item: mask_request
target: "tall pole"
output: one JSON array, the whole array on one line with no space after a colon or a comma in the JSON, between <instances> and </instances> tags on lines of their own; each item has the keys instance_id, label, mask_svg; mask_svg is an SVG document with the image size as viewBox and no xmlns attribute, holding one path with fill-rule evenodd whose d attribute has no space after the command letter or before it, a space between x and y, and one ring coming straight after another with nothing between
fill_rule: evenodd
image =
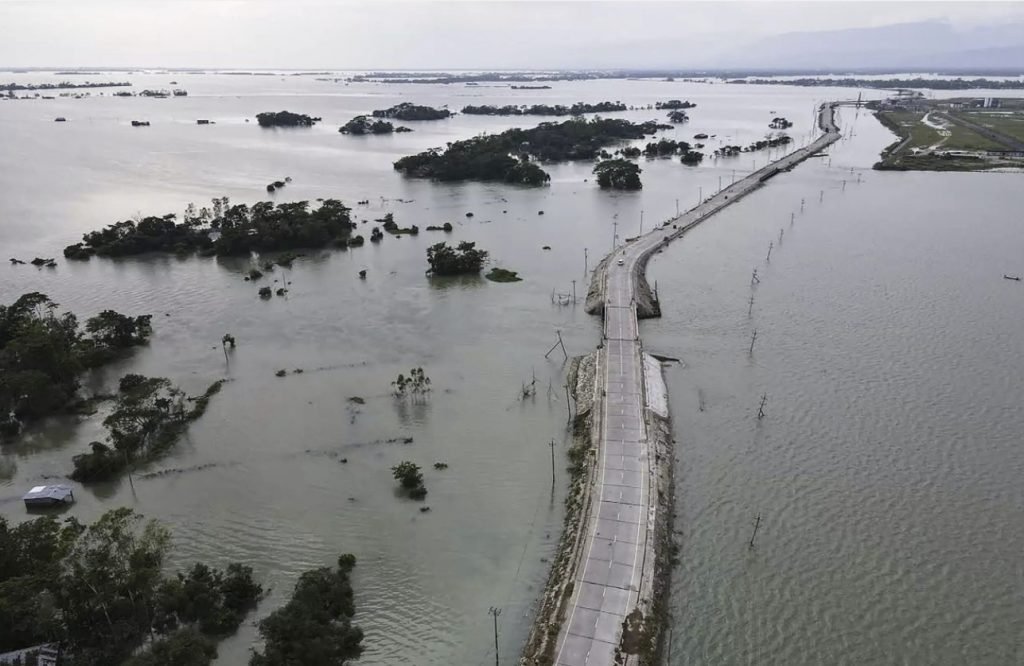
<instances>
[{"instance_id":1,"label":"tall pole","mask_svg":"<svg viewBox=\"0 0 1024 666\"><path fill-rule=\"evenodd\" d=\"M679 217L680 214L679 209L679 201L678 197L675 201L676 213L676 217Z\"/></svg>"},{"instance_id":2,"label":"tall pole","mask_svg":"<svg viewBox=\"0 0 1024 666\"><path fill-rule=\"evenodd\" d=\"M722 189L722 177L723 176L719 175L718 179L719 187L718 185L718 190L721 191Z\"/></svg>"},{"instance_id":3,"label":"tall pole","mask_svg":"<svg viewBox=\"0 0 1024 666\"><path fill-rule=\"evenodd\" d=\"M617 234L617 221L613 223L613 236L612 251L614 252L616 246Z\"/></svg>"},{"instance_id":4,"label":"tall pole","mask_svg":"<svg viewBox=\"0 0 1024 666\"><path fill-rule=\"evenodd\" d=\"M584 250L585 258L585 267L584 274L585 276L588 272L588 250L585 246Z\"/></svg>"},{"instance_id":5,"label":"tall pole","mask_svg":"<svg viewBox=\"0 0 1024 666\"><path fill-rule=\"evenodd\" d=\"M495 659L495 666L499 666L498 637L498 617L501 613L501 609L492 606L488 612L493 615L494 629Z\"/></svg>"},{"instance_id":6,"label":"tall pole","mask_svg":"<svg viewBox=\"0 0 1024 666\"><path fill-rule=\"evenodd\" d=\"M643 224L644 212L642 209L640 212L640 226L639 235L643 236Z\"/></svg>"},{"instance_id":7,"label":"tall pole","mask_svg":"<svg viewBox=\"0 0 1024 666\"><path fill-rule=\"evenodd\" d=\"M699 186L699 192L698 201L698 205L703 201L702 190L702 186Z\"/></svg>"}]
</instances>

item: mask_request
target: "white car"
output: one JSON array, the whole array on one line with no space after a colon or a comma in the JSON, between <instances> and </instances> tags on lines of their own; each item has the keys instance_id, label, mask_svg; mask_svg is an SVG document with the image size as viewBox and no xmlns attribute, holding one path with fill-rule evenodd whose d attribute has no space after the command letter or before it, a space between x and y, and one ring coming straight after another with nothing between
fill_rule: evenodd
<instances>
[{"instance_id":1,"label":"white car","mask_svg":"<svg viewBox=\"0 0 1024 666\"><path fill-rule=\"evenodd\" d=\"M623 266L624 264L624 259L620 258L621 259L618 259L617 263L619 266Z\"/></svg>"}]
</instances>

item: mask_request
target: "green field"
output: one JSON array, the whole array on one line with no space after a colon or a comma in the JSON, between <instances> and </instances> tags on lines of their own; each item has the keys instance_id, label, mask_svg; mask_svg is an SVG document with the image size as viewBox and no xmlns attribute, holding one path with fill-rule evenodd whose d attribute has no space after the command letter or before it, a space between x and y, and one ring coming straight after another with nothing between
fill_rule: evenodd
<instances>
[{"instance_id":1,"label":"green field","mask_svg":"<svg viewBox=\"0 0 1024 666\"><path fill-rule=\"evenodd\" d=\"M972 112L960 114L966 119L976 124L985 126L1024 142L1024 113L1006 113Z\"/></svg>"},{"instance_id":2,"label":"green field","mask_svg":"<svg viewBox=\"0 0 1024 666\"><path fill-rule=\"evenodd\" d=\"M972 151L1006 150L1006 146L985 137L975 131L937 115L931 116L937 124L945 124L947 128L943 132L924 124L922 120L926 114L922 112L896 111L880 111L876 115L881 123L901 137L882 152L882 160L875 165L876 169L963 171L978 170L1021 165L1020 160L995 160L982 155L949 155L946 151ZM1024 119L1015 127L1016 118L993 116L982 119L979 114L971 113L966 119L991 127L995 130L1010 134L1009 127L1015 132L1024 132ZM934 153L927 149L936 146Z\"/></svg>"}]
</instances>

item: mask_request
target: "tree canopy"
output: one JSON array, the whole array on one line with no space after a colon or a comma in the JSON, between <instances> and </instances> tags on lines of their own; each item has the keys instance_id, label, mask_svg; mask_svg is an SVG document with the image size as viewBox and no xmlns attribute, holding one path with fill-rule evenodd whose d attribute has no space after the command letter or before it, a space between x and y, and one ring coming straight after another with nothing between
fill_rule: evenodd
<instances>
[{"instance_id":1,"label":"tree canopy","mask_svg":"<svg viewBox=\"0 0 1024 666\"><path fill-rule=\"evenodd\" d=\"M475 242L461 241L457 247L453 248L443 242L430 246L427 250L427 259L430 267L428 273L437 276L447 276L479 273L488 256L488 252L476 248Z\"/></svg>"},{"instance_id":2,"label":"tree canopy","mask_svg":"<svg viewBox=\"0 0 1024 666\"><path fill-rule=\"evenodd\" d=\"M84 333L80 330L77 317L72 313L58 313L56 304L43 293L32 292L23 295L10 306L0 305L0 435L15 435L26 422L56 413L72 402L79 387L79 375L87 369L97 367L115 358L121 351L147 342L151 333L150 315L131 317L108 309L87 320Z\"/></svg>"},{"instance_id":3,"label":"tree canopy","mask_svg":"<svg viewBox=\"0 0 1024 666\"><path fill-rule=\"evenodd\" d=\"M259 623L259 632L265 642L263 651L254 653L249 666L342 666L362 654L363 631L351 622L355 612L354 597L349 575L355 564L355 556L346 554L339 557L337 568L324 567L303 573L299 579L288 602Z\"/></svg>"},{"instance_id":4,"label":"tree canopy","mask_svg":"<svg viewBox=\"0 0 1024 666\"><path fill-rule=\"evenodd\" d=\"M83 242L66 247L63 254L68 258L87 259L94 254L113 257L135 255L151 252L171 252L179 254L198 251L202 254L243 255L253 251L269 251L320 247L348 239L355 225L351 221L349 208L337 199L324 199L313 209L307 201L283 203L260 202L250 206L243 204L229 206L226 199L215 199L213 210L205 208L197 214L190 206L182 222L176 222L176 214L118 222L101 230L85 233Z\"/></svg>"},{"instance_id":5,"label":"tree canopy","mask_svg":"<svg viewBox=\"0 0 1024 666\"><path fill-rule=\"evenodd\" d=\"M593 170L597 177L598 183L601 188L629 190L641 189L642 185L639 175L642 169L634 163L621 158L601 161Z\"/></svg>"},{"instance_id":6,"label":"tree canopy","mask_svg":"<svg viewBox=\"0 0 1024 666\"><path fill-rule=\"evenodd\" d=\"M126 662L134 666L206 666L217 653L213 639L234 632L262 594L262 587L253 580L250 568L233 562L224 572L198 563L187 573L167 578L161 571L170 546L170 532L154 521L146 521L129 508L111 509L91 525L83 525L73 518L61 523L52 517L40 518L12 527L0 516L0 652L56 641L74 656L74 666L103 666Z\"/></svg>"},{"instance_id":7,"label":"tree canopy","mask_svg":"<svg viewBox=\"0 0 1024 666\"><path fill-rule=\"evenodd\" d=\"M437 120L448 118L453 114L447 109L439 109L427 106L417 105L410 102L404 102L386 109L373 111L372 116L376 118L390 118L407 121Z\"/></svg>"},{"instance_id":8,"label":"tree canopy","mask_svg":"<svg viewBox=\"0 0 1024 666\"><path fill-rule=\"evenodd\" d=\"M477 180L539 185L548 181L550 176L530 160L550 161L589 160L597 158L604 147L618 141L641 138L670 127L653 122L635 123L622 119L606 119L598 117L590 120L575 118L558 123L543 123L531 129L514 128L494 135L483 135L466 140L449 143L445 150L434 149L402 158L394 163L394 168L412 177L430 178L442 181Z\"/></svg>"},{"instance_id":9,"label":"tree canopy","mask_svg":"<svg viewBox=\"0 0 1024 666\"><path fill-rule=\"evenodd\" d=\"M320 121L321 118L285 111L275 112L263 112L256 115L258 124L262 127L309 127Z\"/></svg>"}]
</instances>

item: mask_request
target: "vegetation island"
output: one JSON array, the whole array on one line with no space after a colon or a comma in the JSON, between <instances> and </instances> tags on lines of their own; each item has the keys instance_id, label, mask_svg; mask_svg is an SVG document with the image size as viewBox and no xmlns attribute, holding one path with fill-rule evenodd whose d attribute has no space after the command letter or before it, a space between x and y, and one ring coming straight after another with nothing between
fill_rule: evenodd
<instances>
[{"instance_id":1,"label":"vegetation island","mask_svg":"<svg viewBox=\"0 0 1024 666\"><path fill-rule=\"evenodd\" d=\"M679 110L673 110L668 113L667 116L670 122L674 124L679 124L684 123L689 121L689 118L685 111Z\"/></svg>"},{"instance_id":2,"label":"vegetation island","mask_svg":"<svg viewBox=\"0 0 1024 666\"><path fill-rule=\"evenodd\" d=\"M445 119L453 114L447 109L438 109L427 106L418 105L408 102L404 102L383 110L374 110L371 115L376 118L384 118L408 121L421 121Z\"/></svg>"},{"instance_id":3,"label":"vegetation island","mask_svg":"<svg viewBox=\"0 0 1024 666\"><path fill-rule=\"evenodd\" d=\"M83 332L74 313L58 313L57 304L44 294L34 292L23 295L10 305L0 305L0 437L18 435L25 424L55 414L85 406L78 393L81 375L88 370L100 367L120 357L129 349L147 343L152 332L150 315L130 316L107 310L87 320Z\"/></svg>"},{"instance_id":4,"label":"vegetation island","mask_svg":"<svg viewBox=\"0 0 1024 666\"><path fill-rule=\"evenodd\" d=\"M769 128L779 130L784 130L789 128L793 126L793 122L788 120L784 117L774 117L769 124Z\"/></svg>"},{"instance_id":5,"label":"vegetation island","mask_svg":"<svg viewBox=\"0 0 1024 666\"><path fill-rule=\"evenodd\" d=\"M355 246L363 243L360 236L351 237L355 225L350 218L350 209L337 199L324 199L314 209L305 201L286 203L260 202L250 206L243 204L231 206L226 199L216 200L212 212L205 208L197 214L192 206L179 223L173 213L160 217L150 216L136 222L131 220L115 223L101 230L85 233L83 242L65 247L64 256L70 259L88 259L92 256L120 257L155 252L182 254L197 252L204 256L244 255L254 251L268 251L310 248Z\"/></svg>"},{"instance_id":6,"label":"vegetation island","mask_svg":"<svg viewBox=\"0 0 1024 666\"><path fill-rule=\"evenodd\" d=\"M638 190L643 188L639 177L641 169L634 163L624 159L619 158L602 161L594 167L593 173L597 176L599 186L603 189Z\"/></svg>"},{"instance_id":7,"label":"vegetation island","mask_svg":"<svg viewBox=\"0 0 1024 666\"><path fill-rule=\"evenodd\" d=\"M687 109L696 107L696 104L688 101L683 101L676 99L672 99L665 102L659 102L655 103L655 109L662 110L668 110Z\"/></svg>"},{"instance_id":8,"label":"vegetation island","mask_svg":"<svg viewBox=\"0 0 1024 666\"><path fill-rule=\"evenodd\" d=\"M592 160L598 157L605 146L620 141L643 138L669 126L653 122L635 123L621 119L594 118L590 120L574 118L560 123L543 123L531 129L514 128L494 135L483 135L469 139L450 143L445 150L434 149L400 159L394 163L394 168L410 177L429 178L446 182L472 180L481 181L498 181L528 185L542 185L550 180L550 176L533 161L552 162L576 160Z\"/></svg>"},{"instance_id":9,"label":"vegetation island","mask_svg":"<svg viewBox=\"0 0 1024 666\"><path fill-rule=\"evenodd\" d=\"M730 157L738 155L745 152L752 152L787 145L792 142L792 138L785 134L780 134L776 136L770 136L764 139L753 142L747 146L743 147L738 145L725 145L717 149L713 153L715 157Z\"/></svg>"},{"instance_id":10,"label":"vegetation island","mask_svg":"<svg viewBox=\"0 0 1024 666\"><path fill-rule=\"evenodd\" d=\"M757 78L727 79L725 83L734 84L761 85L789 85L807 87L849 87L879 89L921 89L946 90L987 89L991 90L1010 89L1024 89L1024 80L1016 79L988 79L984 78L966 79L960 77L944 79L927 79L923 78L903 79L898 78L884 79L867 79L851 77L837 78L832 77L822 78L802 77L804 78Z\"/></svg>"},{"instance_id":11,"label":"vegetation island","mask_svg":"<svg viewBox=\"0 0 1024 666\"><path fill-rule=\"evenodd\" d=\"M278 112L264 112L257 114L256 118L260 127L311 127L322 119L318 117L313 117L303 114L293 113L285 110Z\"/></svg>"},{"instance_id":12,"label":"vegetation island","mask_svg":"<svg viewBox=\"0 0 1024 666\"><path fill-rule=\"evenodd\" d=\"M339 128L340 133L358 136L370 134L376 135L389 134L396 132L411 132L412 130L403 126L395 127L392 123L382 120L375 120L365 115L360 115L355 117Z\"/></svg>"},{"instance_id":13,"label":"vegetation island","mask_svg":"<svg viewBox=\"0 0 1024 666\"><path fill-rule=\"evenodd\" d=\"M0 84L0 91L5 91L9 92L20 91L59 90L66 89L83 89L117 87L130 87L132 84L126 81L122 82L88 82L76 83L65 81L57 83L23 84L15 83Z\"/></svg>"},{"instance_id":14,"label":"vegetation island","mask_svg":"<svg viewBox=\"0 0 1024 666\"><path fill-rule=\"evenodd\" d=\"M462 109L462 113L472 115L513 116L533 115L546 116L573 116L585 114L623 111L627 110L627 106L620 102L613 102L605 101L594 104L578 102L570 106L537 104L529 106L523 105L509 105L497 107L488 105L476 106L467 106Z\"/></svg>"},{"instance_id":15,"label":"vegetation island","mask_svg":"<svg viewBox=\"0 0 1024 666\"><path fill-rule=\"evenodd\" d=\"M443 242L430 246L427 250L427 259L429 266L427 273L434 276L450 276L466 274L477 274L482 270L483 266L489 255L487 251L476 248L475 242L462 241L454 249Z\"/></svg>"}]
</instances>

